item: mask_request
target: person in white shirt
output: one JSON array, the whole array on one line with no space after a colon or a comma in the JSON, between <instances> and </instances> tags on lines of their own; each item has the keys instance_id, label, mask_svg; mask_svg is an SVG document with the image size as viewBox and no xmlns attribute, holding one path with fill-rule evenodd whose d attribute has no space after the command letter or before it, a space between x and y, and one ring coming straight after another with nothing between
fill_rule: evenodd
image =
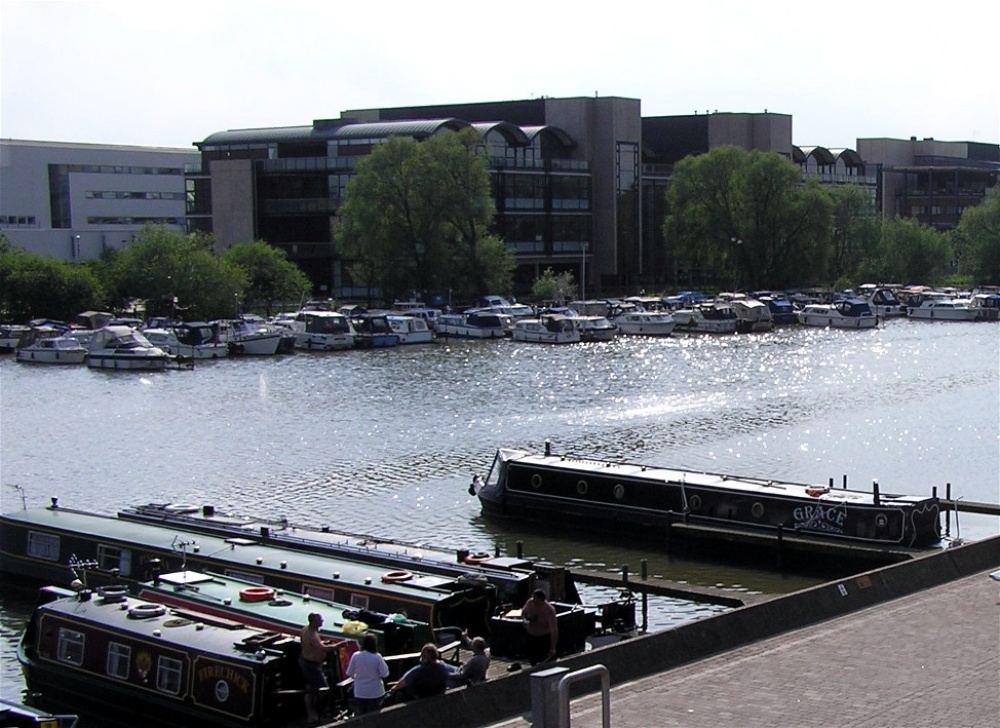
<instances>
[{"instance_id":1,"label":"person in white shirt","mask_svg":"<svg viewBox=\"0 0 1000 728\"><path fill-rule=\"evenodd\" d=\"M378 711L385 696L384 680L389 676L389 668L382 656L377 651L377 643L374 635L366 634L362 641L362 649L351 656L347 669L347 675L353 679L353 693L356 710L356 714L360 715Z\"/></svg>"}]
</instances>

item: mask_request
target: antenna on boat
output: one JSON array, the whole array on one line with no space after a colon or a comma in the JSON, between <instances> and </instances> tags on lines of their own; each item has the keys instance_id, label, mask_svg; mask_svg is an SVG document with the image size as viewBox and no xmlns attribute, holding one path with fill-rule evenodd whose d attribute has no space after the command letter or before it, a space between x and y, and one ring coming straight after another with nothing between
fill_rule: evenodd
<instances>
[{"instance_id":1,"label":"antenna on boat","mask_svg":"<svg viewBox=\"0 0 1000 728\"><path fill-rule=\"evenodd\" d=\"M186 571L187 546L196 544L196 541L188 541L182 540L179 536L175 536L171 545L173 550L182 552L182 561L181 570Z\"/></svg>"},{"instance_id":2,"label":"antenna on boat","mask_svg":"<svg viewBox=\"0 0 1000 728\"><path fill-rule=\"evenodd\" d=\"M960 546L964 543L960 533L959 513L958 502L964 497L961 496L954 499L954 506L956 526L956 537L949 544L949 548Z\"/></svg>"},{"instance_id":3,"label":"antenna on boat","mask_svg":"<svg viewBox=\"0 0 1000 728\"><path fill-rule=\"evenodd\" d=\"M20 493L21 500L22 504L22 510L26 510L26 492L23 486L16 484L11 484L10 487L11 487Z\"/></svg>"},{"instance_id":4,"label":"antenna on boat","mask_svg":"<svg viewBox=\"0 0 1000 728\"><path fill-rule=\"evenodd\" d=\"M87 590L87 569L93 569L98 567L98 562L94 560L81 560L73 553L70 558L69 566L74 578L70 585L78 592L83 592Z\"/></svg>"}]
</instances>

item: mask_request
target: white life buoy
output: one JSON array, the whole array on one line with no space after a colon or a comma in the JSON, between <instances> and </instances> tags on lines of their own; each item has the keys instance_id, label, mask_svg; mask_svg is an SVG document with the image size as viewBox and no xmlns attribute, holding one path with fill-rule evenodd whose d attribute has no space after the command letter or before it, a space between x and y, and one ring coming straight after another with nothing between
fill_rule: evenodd
<instances>
[{"instance_id":1,"label":"white life buoy","mask_svg":"<svg viewBox=\"0 0 1000 728\"><path fill-rule=\"evenodd\" d=\"M132 606L128 611L128 617L135 619L145 619L162 616L166 613L166 606L159 604L145 603Z\"/></svg>"}]
</instances>

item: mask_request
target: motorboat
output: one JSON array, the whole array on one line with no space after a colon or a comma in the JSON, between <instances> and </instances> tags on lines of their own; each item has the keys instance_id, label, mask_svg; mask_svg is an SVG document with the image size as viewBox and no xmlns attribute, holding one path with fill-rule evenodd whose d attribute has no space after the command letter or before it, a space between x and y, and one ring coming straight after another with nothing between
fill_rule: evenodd
<instances>
[{"instance_id":1,"label":"motorboat","mask_svg":"<svg viewBox=\"0 0 1000 728\"><path fill-rule=\"evenodd\" d=\"M399 344L400 338L390 325L386 314L366 311L350 317L351 325L355 332L355 347L361 349L394 347Z\"/></svg>"},{"instance_id":2,"label":"motorboat","mask_svg":"<svg viewBox=\"0 0 1000 728\"><path fill-rule=\"evenodd\" d=\"M886 493L874 482L871 492L759 478L603 460L554 453L548 441L542 454L515 449L499 449L485 478L477 476L470 488L480 500L484 515L510 519L597 528L628 535L666 536L675 520L696 528L715 528L715 536L723 541L739 532L778 537L785 528L797 538L905 547L933 547L941 541L940 506L937 495L925 496Z\"/></svg>"},{"instance_id":3,"label":"motorboat","mask_svg":"<svg viewBox=\"0 0 1000 728\"><path fill-rule=\"evenodd\" d=\"M797 313L798 320L803 325L809 326L854 329L864 329L877 328L878 320L870 303L862 299L845 299L835 303L829 304L812 303L805 306Z\"/></svg>"},{"instance_id":4,"label":"motorboat","mask_svg":"<svg viewBox=\"0 0 1000 728\"><path fill-rule=\"evenodd\" d=\"M892 288L888 287L880 287L876 286L868 289L864 296L873 307L876 316L884 318L890 317L905 316L907 313L907 306L897 296ZM862 285L861 289L864 291L866 287Z\"/></svg>"},{"instance_id":5,"label":"motorboat","mask_svg":"<svg viewBox=\"0 0 1000 728\"><path fill-rule=\"evenodd\" d=\"M434 332L424 318L414 315L387 314L386 319L391 329L399 338L399 345L431 343L434 339Z\"/></svg>"},{"instance_id":6,"label":"motorboat","mask_svg":"<svg viewBox=\"0 0 1000 728\"><path fill-rule=\"evenodd\" d=\"M90 339L85 360L88 367L119 370L163 370L172 359L168 352L154 345L138 330L130 326L111 325L94 332Z\"/></svg>"},{"instance_id":7,"label":"motorboat","mask_svg":"<svg viewBox=\"0 0 1000 728\"><path fill-rule=\"evenodd\" d=\"M223 320L212 322L218 327L220 340L226 343L231 354L251 356L272 356L283 351L283 343L286 339L291 343L287 348L294 348L295 336L288 328L267 324L263 319L254 320L241 317L230 321Z\"/></svg>"},{"instance_id":8,"label":"motorboat","mask_svg":"<svg viewBox=\"0 0 1000 728\"><path fill-rule=\"evenodd\" d=\"M342 313L326 310L304 310L299 312L291 323L292 329L295 333L295 349L314 351L323 351L353 349L355 345L355 332L348 317Z\"/></svg>"},{"instance_id":9,"label":"motorboat","mask_svg":"<svg viewBox=\"0 0 1000 728\"><path fill-rule=\"evenodd\" d=\"M581 333L574 323L574 317L557 314L549 314L534 318L526 318L515 321L511 331L511 337L514 341L535 343L558 344L578 343L581 339Z\"/></svg>"},{"instance_id":10,"label":"motorboat","mask_svg":"<svg viewBox=\"0 0 1000 728\"><path fill-rule=\"evenodd\" d=\"M220 339L218 325L202 322L185 322L169 328L148 328L143 330L143 334L153 345L165 350L172 355L186 359L202 360L228 357L229 345Z\"/></svg>"},{"instance_id":11,"label":"motorboat","mask_svg":"<svg viewBox=\"0 0 1000 728\"><path fill-rule=\"evenodd\" d=\"M764 295L757 299L767 305L775 325L798 324L795 308L791 301L782 296L772 295Z\"/></svg>"},{"instance_id":12,"label":"motorboat","mask_svg":"<svg viewBox=\"0 0 1000 728\"><path fill-rule=\"evenodd\" d=\"M5 325L0 327L0 352L11 352L21 345L22 340L31 337L31 327L22 325Z\"/></svg>"},{"instance_id":13,"label":"motorboat","mask_svg":"<svg viewBox=\"0 0 1000 728\"><path fill-rule=\"evenodd\" d=\"M87 354L87 348L74 337L66 336L48 336L36 339L33 343L15 350L15 357L18 362L48 364L81 364L85 361Z\"/></svg>"},{"instance_id":14,"label":"motorboat","mask_svg":"<svg viewBox=\"0 0 1000 728\"><path fill-rule=\"evenodd\" d=\"M580 315L572 319L580 334L580 340L584 342L601 342L613 340L619 334L619 328L609 319L602 315Z\"/></svg>"},{"instance_id":15,"label":"motorboat","mask_svg":"<svg viewBox=\"0 0 1000 728\"><path fill-rule=\"evenodd\" d=\"M437 318L437 335L447 337L484 339L503 338L508 336L513 324L513 317L508 314L495 312L491 310L472 309L461 313L443 313Z\"/></svg>"},{"instance_id":16,"label":"motorboat","mask_svg":"<svg viewBox=\"0 0 1000 728\"><path fill-rule=\"evenodd\" d=\"M1000 294L994 293L977 293L971 297L970 307L976 310L979 320L988 321L995 321L1000 320Z\"/></svg>"},{"instance_id":17,"label":"motorboat","mask_svg":"<svg viewBox=\"0 0 1000 728\"><path fill-rule=\"evenodd\" d=\"M767 304L756 299L744 297L733 299L730 304L736 316L736 331L743 333L772 331L774 324L774 319Z\"/></svg>"},{"instance_id":18,"label":"motorboat","mask_svg":"<svg viewBox=\"0 0 1000 728\"><path fill-rule=\"evenodd\" d=\"M949 298L945 295L938 295L924 294L924 300L917 306L907 308L907 316L914 319L944 321L975 321L979 319L979 311L971 305L971 300L965 299Z\"/></svg>"},{"instance_id":19,"label":"motorboat","mask_svg":"<svg viewBox=\"0 0 1000 728\"><path fill-rule=\"evenodd\" d=\"M677 324L676 320L671 312L664 310L649 311L638 309L624 311L610 319L617 328L619 333L626 335L659 336L669 336L674 330Z\"/></svg>"},{"instance_id":20,"label":"motorboat","mask_svg":"<svg viewBox=\"0 0 1000 728\"><path fill-rule=\"evenodd\" d=\"M730 302L723 301L706 302L674 311L673 316L676 323L676 330L688 333L699 333L728 334L737 332L737 316Z\"/></svg>"}]
</instances>

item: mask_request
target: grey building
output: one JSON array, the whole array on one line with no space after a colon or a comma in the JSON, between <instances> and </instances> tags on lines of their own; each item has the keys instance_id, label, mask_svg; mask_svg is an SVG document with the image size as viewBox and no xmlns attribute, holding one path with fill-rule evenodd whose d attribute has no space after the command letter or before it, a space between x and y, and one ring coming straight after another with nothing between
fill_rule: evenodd
<instances>
[{"instance_id":1,"label":"grey building","mask_svg":"<svg viewBox=\"0 0 1000 728\"><path fill-rule=\"evenodd\" d=\"M185 168L198 163L199 155L195 149L181 149L0 139L0 230L13 244L30 252L69 261L76 261L98 258L104 250L125 248L145 224L161 225L180 231L186 230Z\"/></svg>"}]
</instances>

